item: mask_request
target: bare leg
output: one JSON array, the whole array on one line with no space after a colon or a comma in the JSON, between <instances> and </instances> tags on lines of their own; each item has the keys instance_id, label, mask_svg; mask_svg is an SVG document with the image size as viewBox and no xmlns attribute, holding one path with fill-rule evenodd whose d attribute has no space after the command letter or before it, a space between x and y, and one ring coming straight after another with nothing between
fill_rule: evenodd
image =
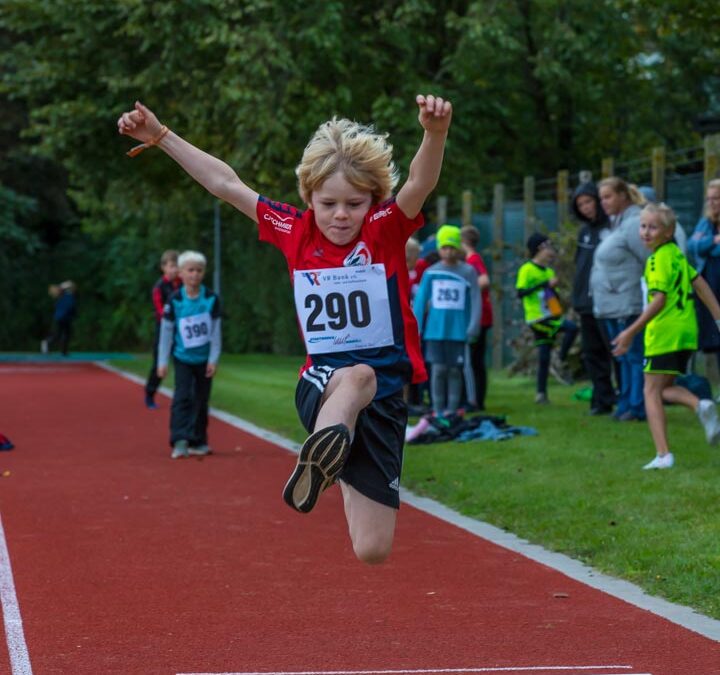
<instances>
[{"instance_id":1,"label":"bare leg","mask_svg":"<svg viewBox=\"0 0 720 675\"><path fill-rule=\"evenodd\" d=\"M359 492L354 488L341 480L340 483L343 495L346 518L349 532L355 554L358 559L368 564L379 564L385 561L391 552L396 522L397 510L393 508L374 501Z\"/></svg>"},{"instance_id":2,"label":"bare leg","mask_svg":"<svg viewBox=\"0 0 720 675\"><path fill-rule=\"evenodd\" d=\"M369 366L362 364L339 369L334 372L323 394L321 405L314 427L315 431L337 424L343 424L349 428L352 439L354 433L355 426L359 412L373 401L377 388L374 370Z\"/></svg>"},{"instance_id":3,"label":"bare leg","mask_svg":"<svg viewBox=\"0 0 720 675\"><path fill-rule=\"evenodd\" d=\"M669 403L680 404L690 408L694 413L697 409L699 400L694 394L684 387L676 386L673 384L665 388L662 393L663 400Z\"/></svg>"},{"instance_id":4,"label":"bare leg","mask_svg":"<svg viewBox=\"0 0 720 675\"><path fill-rule=\"evenodd\" d=\"M645 373L644 380L644 396L648 423L658 456L665 456L669 451L666 429L666 418L663 406L663 392L669 388L673 388L674 376L670 375L650 373Z\"/></svg>"}]
</instances>

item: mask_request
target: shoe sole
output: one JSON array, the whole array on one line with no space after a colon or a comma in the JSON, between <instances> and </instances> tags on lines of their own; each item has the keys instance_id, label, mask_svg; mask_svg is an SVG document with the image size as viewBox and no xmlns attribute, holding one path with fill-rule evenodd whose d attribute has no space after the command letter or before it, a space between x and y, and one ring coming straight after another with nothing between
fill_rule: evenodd
<instances>
[{"instance_id":1,"label":"shoe sole","mask_svg":"<svg viewBox=\"0 0 720 675\"><path fill-rule=\"evenodd\" d=\"M339 424L317 431L307 439L300 450L296 466L283 491L283 499L292 508L302 513L307 513L313 509L321 492L331 485L344 466L350 451L350 436L346 426Z\"/></svg>"},{"instance_id":2,"label":"shoe sole","mask_svg":"<svg viewBox=\"0 0 720 675\"><path fill-rule=\"evenodd\" d=\"M190 449L189 449L188 452L189 455L198 456L205 456L213 453L211 449L204 450Z\"/></svg>"}]
</instances>

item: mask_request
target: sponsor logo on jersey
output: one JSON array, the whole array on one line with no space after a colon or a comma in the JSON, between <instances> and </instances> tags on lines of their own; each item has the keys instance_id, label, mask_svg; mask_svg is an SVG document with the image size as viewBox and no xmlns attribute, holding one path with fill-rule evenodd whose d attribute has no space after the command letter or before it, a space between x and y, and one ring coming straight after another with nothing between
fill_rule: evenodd
<instances>
[{"instance_id":1,"label":"sponsor logo on jersey","mask_svg":"<svg viewBox=\"0 0 720 675\"><path fill-rule=\"evenodd\" d=\"M267 212L263 216L264 220L269 221L273 226L275 230L288 234L292 232L293 219L293 215L283 216Z\"/></svg>"},{"instance_id":2,"label":"sponsor logo on jersey","mask_svg":"<svg viewBox=\"0 0 720 675\"><path fill-rule=\"evenodd\" d=\"M369 219L369 222L373 222L378 219L392 214L392 207L388 207L387 209L382 209L373 214Z\"/></svg>"},{"instance_id":3,"label":"sponsor logo on jersey","mask_svg":"<svg viewBox=\"0 0 720 675\"><path fill-rule=\"evenodd\" d=\"M372 256L368 247L363 241L360 241L348 255L343 262L343 266L363 266L372 264Z\"/></svg>"}]
</instances>

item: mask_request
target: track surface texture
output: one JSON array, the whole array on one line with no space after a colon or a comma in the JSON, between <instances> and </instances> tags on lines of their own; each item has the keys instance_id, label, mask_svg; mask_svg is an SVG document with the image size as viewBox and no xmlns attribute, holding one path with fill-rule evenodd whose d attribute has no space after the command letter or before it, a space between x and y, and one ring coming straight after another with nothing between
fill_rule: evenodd
<instances>
[{"instance_id":1,"label":"track surface texture","mask_svg":"<svg viewBox=\"0 0 720 675\"><path fill-rule=\"evenodd\" d=\"M338 487L329 489L309 516L295 513L283 503L280 492L295 462L291 453L214 418L210 424L211 457L170 461L167 437L169 401L160 396L161 409L146 411L139 385L90 364L0 366L0 429L13 439L16 450L0 453L0 487L0 517L8 550L2 576L5 646L0 644L0 674L33 675L328 672L385 671L532 673L536 675L719 675L720 644L404 504L401 508L394 552L386 565L368 568L354 559L347 534ZM20 613L22 627L13 622L13 608Z\"/></svg>"}]
</instances>

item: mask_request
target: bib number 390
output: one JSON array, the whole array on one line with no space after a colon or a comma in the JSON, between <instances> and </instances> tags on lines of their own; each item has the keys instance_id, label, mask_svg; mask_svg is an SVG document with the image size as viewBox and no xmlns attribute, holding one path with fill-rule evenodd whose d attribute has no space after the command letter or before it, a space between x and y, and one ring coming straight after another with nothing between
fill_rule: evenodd
<instances>
[{"instance_id":1,"label":"bib number 390","mask_svg":"<svg viewBox=\"0 0 720 675\"><path fill-rule=\"evenodd\" d=\"M179 330L184 348L194 348L201 347L210 342L211 336L211 317L208 313L179 318Z\"/></svg>"}]
</instances>

